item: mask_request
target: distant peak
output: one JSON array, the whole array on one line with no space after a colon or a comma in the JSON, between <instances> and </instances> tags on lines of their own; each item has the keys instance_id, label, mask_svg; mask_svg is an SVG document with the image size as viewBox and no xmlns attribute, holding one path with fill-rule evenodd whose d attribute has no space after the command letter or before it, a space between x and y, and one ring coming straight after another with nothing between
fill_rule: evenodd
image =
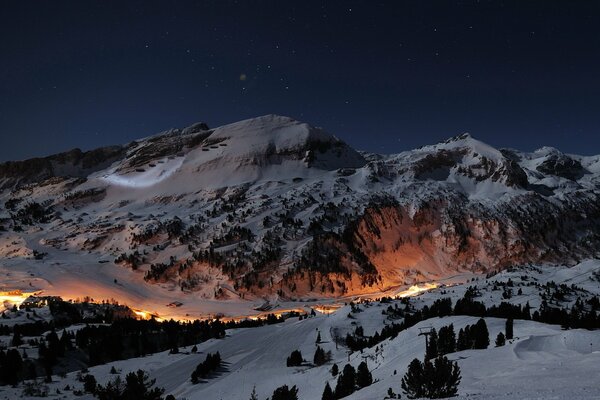
<instances>
[{"instance_id":1,"label":"distant peak","mask_svg":"<svg viewBox=\"0 0 600 400\"><path fill-rule=\"evenodd\" d=\"M240 122L250 122L273 123L280 124L283 123L299 123L300 121L288 116L279 115L275 114L268 114L248 119Z\"/></svg>"},{"instance_id":2,"label":"distant peak","mask_svg":"<svg viewBox=\"0 0 600 400\"><path fill-rule=\"evenodd\" d=\"M537 149L533 152L536 154L548 155L553 154L562 154L559 150L553 147L549 146L544 146L542 147Z\"/></svg>"},{"instance_id":3,"label":"distant peak","mask_svg":"<svg viewBox=\"0 0 600 400\"><path fill-rule=\"evenodd\" d=\"M445 141L445 143L449 143L463 140L472 139L474 139L473 138L470 133L466 132L465 132L461 134L450 138Z\"/></svg>"}]
</instances>

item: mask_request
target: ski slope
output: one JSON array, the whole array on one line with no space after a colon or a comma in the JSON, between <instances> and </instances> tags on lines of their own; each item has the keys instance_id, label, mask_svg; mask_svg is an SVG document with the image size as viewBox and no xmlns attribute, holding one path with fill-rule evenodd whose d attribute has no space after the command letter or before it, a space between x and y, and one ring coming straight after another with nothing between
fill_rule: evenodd
<instances>
[{"instance_id":1,"label":"ski slope","mask_svg":"<svg viewBox=\"0 0 600 400\"><path fill-rule=\"evenodd\" d=\"M148 371L158 385L177 398L191 400L220 399L247 400L254 386L259 398L264 399L281 385L296 385L299 389L299 398L305 400L320 399L326 381L335 388L336 379L328 372L335 361L340 369L348 362L356 366L365 359L373 375L374 384L347 397L352 400L384 399L389 387L396 393L401 393L400 383L408 365L414 358L423 358L426 344L419 328L430 327L439 328L452 323L456 332L465 326L474 324L479 318L466 316L455 316L428 319L402 332L394 339L383 341L379 346L350 354L346 348L335 344L334 336L343 337L360 325L368 337L390 322L382 312L391 304L371 301L359 304L357 313L348 304L329 315L317 313L316 317L306 319L290 318L284 323L256 328L231 330L223 340L213 339L198 345L198 354L191 354L189 347L180 349L181 353L173 355L163 352L141 358L120 361L90 368L89 372L102 384L115 377L108 372L114 366L121 376L141 368ZM462 382L459 388L459 399L600 399L600 388L597 384L600 373L600 331L562 330L560 326L522 320L514 321L514 338L502 347L494 347L494 339L505 327L505 319L486 318L491 344L486 350L468 350L449 354L449 358L458 362L462 373ZM571 268L528 266L501 273L487 279L479 277L466 284L439 287L411 299L410 303L419 308L443 297L461 298L468 286L475 286L482 294L477 298L488 306L500 303L499 290L493 290L494 283L511 281L524 292L502 301L523 305L527 302L537 309L540 292L532 286L520 285L519 278L540 282L575 283L586 289L582 295L600 294L600 283L592 277L600 266L597 261L590 260ZM225 365L216 376L194 385L190 381L191 373L207 354L219 351ZM52 392L60 388L63 398L93 399L90 395L78 397L63 389L67 384L76 389L83 386L76 378L77 373L71 373L65 378L54 377L55 382L49 385ZM320 368L312 365L318 331L323 342L318 345L333 354L333 360ZM297 348L308 363L300 367L285 367L286 359ZM0 388L0 399L11 399L20 394L20 388Z\"/></svg>"}]
</instances>

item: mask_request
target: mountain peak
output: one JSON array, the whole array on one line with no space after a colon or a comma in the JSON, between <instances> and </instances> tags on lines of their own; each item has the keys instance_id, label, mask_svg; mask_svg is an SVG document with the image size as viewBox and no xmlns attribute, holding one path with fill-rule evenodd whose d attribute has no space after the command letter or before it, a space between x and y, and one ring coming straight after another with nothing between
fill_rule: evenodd
<instances>
[{"instance_id":1,"label":"mountain peak","mask_svg":"<svg viewBox=\"0 0 600 400\"><path fill-rule=\"evenodd\" d=\"M468 132L464 132L464 133L457 135L446 140L445 143L449 143L454 142L465 140L474 139L470 133Z\"/></svg>"}]
</instances>

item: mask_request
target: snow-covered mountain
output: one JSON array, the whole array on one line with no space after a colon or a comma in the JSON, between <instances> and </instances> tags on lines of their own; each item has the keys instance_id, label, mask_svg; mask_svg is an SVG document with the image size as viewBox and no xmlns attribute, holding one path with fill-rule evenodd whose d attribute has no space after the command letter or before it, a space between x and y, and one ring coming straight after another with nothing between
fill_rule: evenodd
<instances>
[{"instance_id":1,"label":"snow-covered mountain","mask_svg":"<svg viewBox=\"0 0 600 400\"><path fill-rule=\"evenodd\" d=\"M596 255L600 239L600 156L587 157L564 154L553 148L542 148L530 154L508 149L498 150L464 134L433 145L393 155L360 153L323 130L286 117L269 115L211 129L201 122L184 129L174 129L124 145L83 152L76 150L43 158L0 164L0 265L0 273L7 274L1 283L8 289L41 289L68 297L90 295L105 299L112 296L137 303L151 297L163 305L180 298L224 310L228 300L269 298L294 299L337 296L382 291L406 284L440 278L464 271L484 272L524 263L571 264Z\"/></svg>"}]
</instances>

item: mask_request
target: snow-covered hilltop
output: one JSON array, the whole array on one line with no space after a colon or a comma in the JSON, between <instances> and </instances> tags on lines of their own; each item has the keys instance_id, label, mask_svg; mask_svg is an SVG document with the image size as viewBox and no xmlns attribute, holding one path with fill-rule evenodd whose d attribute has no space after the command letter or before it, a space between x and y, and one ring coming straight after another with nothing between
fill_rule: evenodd
<instances>
[{"instance_id":1,"label":"snow-covered hilltop","mask_svg":"<svg viewBox=\"0 0 600 400\"><path fill-rule=\"evenodd\" d=\"M600 158L568 155L547 147L531 153L496 149L464 134L436 144L393 155L362 154L323 130L286 117L268 115L212 129L202 123L162 133L124 145L84 152L77 150L43 158L0 164L0 268L2 289L40 289L67 297L117 298L122 301L154 307L183 299L185 313L208 312L228 312L227 304L242 299L259 301L316 298L380 292L406 284L443 278L461 272L485 272L525 263L571 264L596 255L600 239Z\"/></svg>"}]
</instances>

